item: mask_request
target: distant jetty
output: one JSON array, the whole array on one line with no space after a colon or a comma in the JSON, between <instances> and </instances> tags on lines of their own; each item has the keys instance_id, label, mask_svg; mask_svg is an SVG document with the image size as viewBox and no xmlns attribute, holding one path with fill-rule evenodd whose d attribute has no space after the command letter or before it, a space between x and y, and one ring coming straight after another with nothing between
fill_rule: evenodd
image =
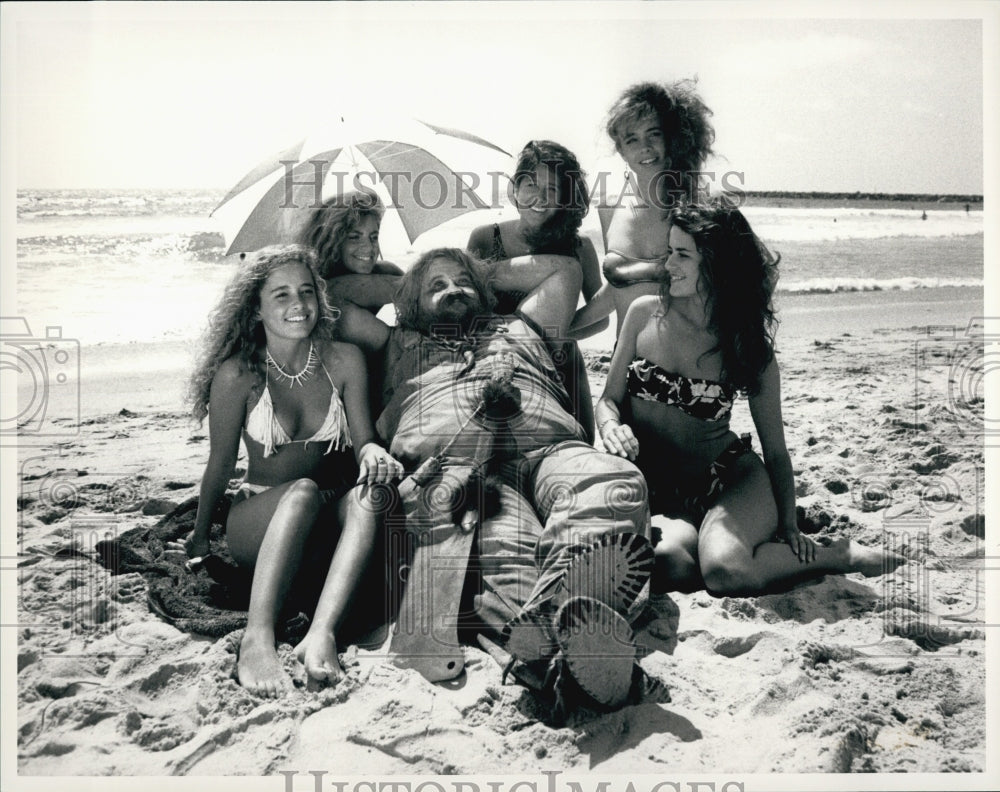
<instances>
[{"instance_id":1,"label":"distant jetty","mask_svg":"<svg viewBox=\"0 0 1000 792\"><path fill-rule=\"evenodd\" d=\"M983 195L935 194L886 193L846 192L807 192L785 191L763 191L743 190L744 195L749 198L787 199L791 200L814 199L830 200L875 201L890 201L920 203L956 203L981 204L983 200Z\"/></svg>"}]
</instances>

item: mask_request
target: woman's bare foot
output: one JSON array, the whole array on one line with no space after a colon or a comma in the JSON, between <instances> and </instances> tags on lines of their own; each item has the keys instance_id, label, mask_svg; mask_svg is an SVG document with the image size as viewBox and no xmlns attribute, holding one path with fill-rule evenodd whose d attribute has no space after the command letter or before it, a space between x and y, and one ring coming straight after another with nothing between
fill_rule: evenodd
<instances>
[{"instance_id":1,"label":"woman's bare foot","mask_svg":"<svg viewBox=\"0 0 1000 792\"><path fill-rule=\"evenodd\" d=\"M907 561L905 557L880 547L867 547L852 541L849 547L850 562L854 571L859 572L868 577L891 573Z\"/></svg>"},{"instance_id":2,"label":"woman's bare foot","mask_svg":"<svg viewBox=\"0 0 1000 792\"><path fill-rule=\"evenodd\" d=\"M890 552L879 546L871 547L860 544L845 537L841 537L832 541L829 547L843 555L844 572L857 572L867 577L872 577L890 573L908 560L897 553Z\"/></svg>"},{"instance_id":3,"label":"woman's bare foot","mask_svg":"<svg viewBox=\"0 0 1000 792\"><path fill-rule=\"evenodd\" d=\"M326 682L332 685L339 681L344 675L344 670L339 661L336 643L333 634L326 630L310 630L302 641L293 650L294 656L302 662L309 677L318 682Z\"/></svg>"},{"instance_id":4,"label":"woman's bare foot","mask_svg":"<svg viewBox=\"0 0 1000 792\"><path fill-rule=\"evenodd\" d=\"M268 698L276 698L289 690L292 682L284 671L276 652L274 636L270 634L262 635L248 631L244 635L240 645L237 670L240 684L252 693Z\"/></svg>"}]
</instances>

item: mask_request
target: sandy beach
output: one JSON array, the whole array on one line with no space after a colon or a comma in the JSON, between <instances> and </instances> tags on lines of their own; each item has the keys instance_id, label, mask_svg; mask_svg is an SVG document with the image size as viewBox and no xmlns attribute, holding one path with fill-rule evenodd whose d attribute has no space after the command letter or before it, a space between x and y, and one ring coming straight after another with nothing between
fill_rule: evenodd
<instances>
[{"instance_id":1,"label":"sandy beach","mask_svg":"<svg viewBox=\"0 0 1000 792\"><path fill-rule=\"evenodd\" d=\"M673 595L682 615L675 649L638 632L644 671L667 686L670 701L650 699L613 713L578 712L561 728L548 727L535 697L517 684L501 684L501 668L479 647L465 647L466 673L452 685L434 685L390 663L381 650L344 647L348 678L334 688L309 691L286 643L279 648L297 686L284 700L265 702L248 695L234 680L239 631L215 639L181 630L152 614L142 574L111 575L96 562L93 541L154 523L195 494L208 453L207 427L193 427L179 400L192 344L104 345L81 350L80 426L68 418L18 451L17 771L19 775L254 775L302 774L311 790L310 770L377 780L403 774L535 776L542 771L649 774L675 778L680 774L903 772L978 773L986 770L985 518L983 346L965 333L983 294L959 289L949 299L927 302L907 292L830 295L819 312L808 297L784 297L780 341L786 434L795 469L798 500L810 530L904 552L910 563L883 577L829 576L778 595L716 599L704 592ZM600 394L610 346L587 344L594 396ZM753 428L745 402L733 411L736 432Z\"/></svg>"}]
</instances>

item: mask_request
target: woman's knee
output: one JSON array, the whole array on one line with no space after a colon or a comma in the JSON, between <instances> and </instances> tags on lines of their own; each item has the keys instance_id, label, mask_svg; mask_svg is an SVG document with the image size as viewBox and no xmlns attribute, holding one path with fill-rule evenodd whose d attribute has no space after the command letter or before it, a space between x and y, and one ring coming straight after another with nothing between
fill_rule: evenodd
<instances>
[{"instance_id":1,"label":"woman's knee","mask_svg":"<svg viewBox=\"0 0 1000 792\"><path fill-rule=\"evenodd\" d=\"M282 499L280 507L302 517L315 519L319 512L322 502L319 488L315 481L307 478L303 478L292 482L288 487Z\"/></svg>"},{"instance_id":2,"label":"woman's knee","mask_svg":"<svg viewBox=\"0 0 1000 792\"><path fill-rule=\"evenodd\" d=\"M678 590L689 590L693 582L701 580L700 569L696 559L687 548L671 544L664 545L661 541L654 550L653 586L657 591Z\"/></svg>"},{"instance_id":3,"label":"woman's knee","mask_svg":"<svg viewBox=\"0 0 1000 792\"><path fill-rule=\"evenodd\" d=\"M705 584L706 589L712 594L718 596L747 596L759 591L761 587L761 581L757 580L751 568L739 558L710 557L701 561L700 568Z\"/></svg>"}]
</instances>

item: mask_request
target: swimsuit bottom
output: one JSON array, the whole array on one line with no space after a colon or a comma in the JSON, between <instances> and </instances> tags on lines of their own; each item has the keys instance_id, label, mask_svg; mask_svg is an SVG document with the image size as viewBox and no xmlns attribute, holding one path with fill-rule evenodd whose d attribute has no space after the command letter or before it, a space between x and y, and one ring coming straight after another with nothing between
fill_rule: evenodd
<instances>
[{"instance_id":1,"label":"swimsuit bottom","mask_svg":"<svg viewBox=\"0 0 1000 792\"><path fill-rule=\"evenodd\" d=\"M746 453L753 453L750 434L743 434L731 442L708 467L691 481L686 481L682 487L664 481L652 480L647 475L647 481L650 491L650 505L652 514L683 512L695 518L695 525L699 527L707 512L718 500L733 478L737 461Z\"/></svg>"},{"instance_id":2,"label":"swimsuit bottom","mask_svg":"<svg viewBox=\"0 0 1000 792\"><path fill-rule=\"evenodd\" d=\"M255 495L259 495L274 487L267 485L254 484L247 482L242 482L236 492L233 499L233 505L249 499ZM319 494L322 506L326 506L332 503L339 501L349 490L353 488L353 484L348 487L338 487L334 489L328 489L320 490Z\"/></svg>"},{"instance_id":3,"label":"swimsuit bottom","mask_svg":"<svg viewBox=\"0 0 1000 792\"><path fill-rule=\"evenodd\" d=\"M320 499L323 506L336 502L355 487L359 469L352 451L345 449L330 453L326 459L326 465L322 473L322 483L325 488L320 489ZM234 505L274 488L272 486L248 482L244 480L237 489L233 501Z\"/></svg>"}]
</instances>

